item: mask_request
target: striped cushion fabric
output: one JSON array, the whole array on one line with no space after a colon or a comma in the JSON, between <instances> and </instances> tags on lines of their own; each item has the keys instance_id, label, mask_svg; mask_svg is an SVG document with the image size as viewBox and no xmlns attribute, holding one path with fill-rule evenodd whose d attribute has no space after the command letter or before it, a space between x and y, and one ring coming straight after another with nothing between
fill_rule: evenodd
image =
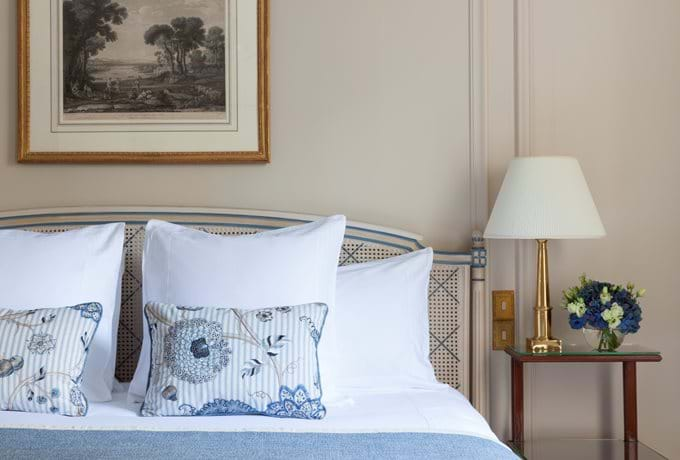
<instances>
[{"instance_id":1,"label":"striped cushion fabric","mask_svg":"<svg viewBox=\"0 0 680 460\"><path fill-rule=\"evenodd\" d=\"M0 410L58 414L70 416L83 416L87 414L88 403L80 388L84 366L93 339L102 316L102 306L98 303L89 303L68 307L17 311L8 309L0 309Z\"/></svg>"},{"instance_id":2,"label":"striped cushion fabric","mask_svg":"<svg viewBox=\"0 0 680 460\"><path fill-rule=\"evenodd\" d=\"M328 309L326 305L318 303L247 310L232 308L190 307L149 302L145 308L151 339L151 364L149 385L141 412L143 416L260 415L312 419L322 419L326 412L321 400L322 393L317 355L317 350Z\"/></svg>"}]
</instances>

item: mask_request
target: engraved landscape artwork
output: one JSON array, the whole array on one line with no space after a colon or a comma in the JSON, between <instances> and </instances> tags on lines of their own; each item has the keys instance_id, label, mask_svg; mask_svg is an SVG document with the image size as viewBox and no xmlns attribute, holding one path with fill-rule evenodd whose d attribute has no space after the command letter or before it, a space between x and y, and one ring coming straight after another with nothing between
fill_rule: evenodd
<instances>
[{"instance_id":1,"label":"engraved landscape artwork","mask_svg":"<svg viewBox=\"0 0 680 460\"><path fill-rule=\"evenodd\" d=\"M60 73L60 118L62 122L75 124L96 121L103 123L152 123L229 121L229 6L226 0L62 0L60 7L61 52Z\"/></svg>"}]
</instances>

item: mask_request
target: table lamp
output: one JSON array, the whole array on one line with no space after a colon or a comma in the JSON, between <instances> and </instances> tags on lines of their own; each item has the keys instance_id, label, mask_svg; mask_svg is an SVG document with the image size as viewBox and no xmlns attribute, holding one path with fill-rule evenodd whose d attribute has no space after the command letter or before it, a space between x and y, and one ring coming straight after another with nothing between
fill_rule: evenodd
<instances>
[{"instance_id":1,"label":"table lamp","mask_svg":"<svg viewBox=\"0 0 680 460\"><path fill-rule=\"evenodd\" d=\"M534 310L534 336L527 339L527 350L536 353L562 351L562 342L551 335L551 310L549 292L547 239L573 239L600 238L606 234L583 173L577 160L570 157L548 156L544 157L520 157L511 161L497 198L484 234L487 239L536 239L538 244L537 287L536 304Z\"/></svg>"}]
</instances>

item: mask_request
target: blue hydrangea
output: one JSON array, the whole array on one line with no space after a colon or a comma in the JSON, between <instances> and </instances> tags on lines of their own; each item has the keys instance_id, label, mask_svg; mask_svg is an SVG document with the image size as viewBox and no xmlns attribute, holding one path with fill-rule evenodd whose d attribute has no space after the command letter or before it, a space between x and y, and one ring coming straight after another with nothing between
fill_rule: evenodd
<instances>
[{"instance_id":1,"label":"blue hydrangea","mask_svg":"<svg viewBox=\"0 0 680 460\"><path fill-rule=\"evenodd\" d=\"M572 313L569 317L570 326L574 329L580 329L584 327L586 323L586 319L585 316L580 317L580 319L577 315L573 314Z\"/></svg>"},{"instance_id":2,"label":"blue hydrangea","mask_svg":"<svg viewBox=\"0 0 680 460\"><path fill-rule=\"evenodd\" d=\"M644 290L635 291L634 287L631 283L626 287L618 286L611 283L587 279L582 275L580 286L571 288L564 292L564 306L570 308L569 323L574 330L588 327L600 330L615 328L623 333L634 333L639 330L642 317L638 299L644 294ZM574 313L576 304L585 304L585 311L579 311L580 317Z\"/></svg>"}]
</instances>

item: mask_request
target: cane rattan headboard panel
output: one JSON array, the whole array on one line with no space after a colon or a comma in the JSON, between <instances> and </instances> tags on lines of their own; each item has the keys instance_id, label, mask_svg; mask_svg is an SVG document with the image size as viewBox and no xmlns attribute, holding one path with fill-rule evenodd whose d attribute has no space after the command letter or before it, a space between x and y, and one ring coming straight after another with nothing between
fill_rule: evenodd
<instances>
[{"instance_id":1,"label":"cane rattan headboard panel","mask_svg":"<svg viewBox=\"0 0 680 460\"><path fill-rule=\"evenodd\" d=\"M111 222L126 222L125 265L122 286L122 302L118 338L116 376L121 381L130 381L136 366L142 340L142 282L141 261L145 232L145 223L150 219L160 219L182 224L211 233L225 235L239 235L304 223L316 217L310 216L256 211L172 208L108 208L94 209L71 208L40 211L26 211L0 214L0 228L16 228L44 232L60 232L89 225ZM474 282L476 290L483 290L483 267L485 263L485 253L482 243L478 238L472 251L461 253L435 252L435 261L431 275L429 305L431 358L438 379L470 396L470 345L471 327L470 316ZM339 261L340 266L391 257L424 247L418 236L406 232L349 222Z\"/></svg>"}]
</instances>

